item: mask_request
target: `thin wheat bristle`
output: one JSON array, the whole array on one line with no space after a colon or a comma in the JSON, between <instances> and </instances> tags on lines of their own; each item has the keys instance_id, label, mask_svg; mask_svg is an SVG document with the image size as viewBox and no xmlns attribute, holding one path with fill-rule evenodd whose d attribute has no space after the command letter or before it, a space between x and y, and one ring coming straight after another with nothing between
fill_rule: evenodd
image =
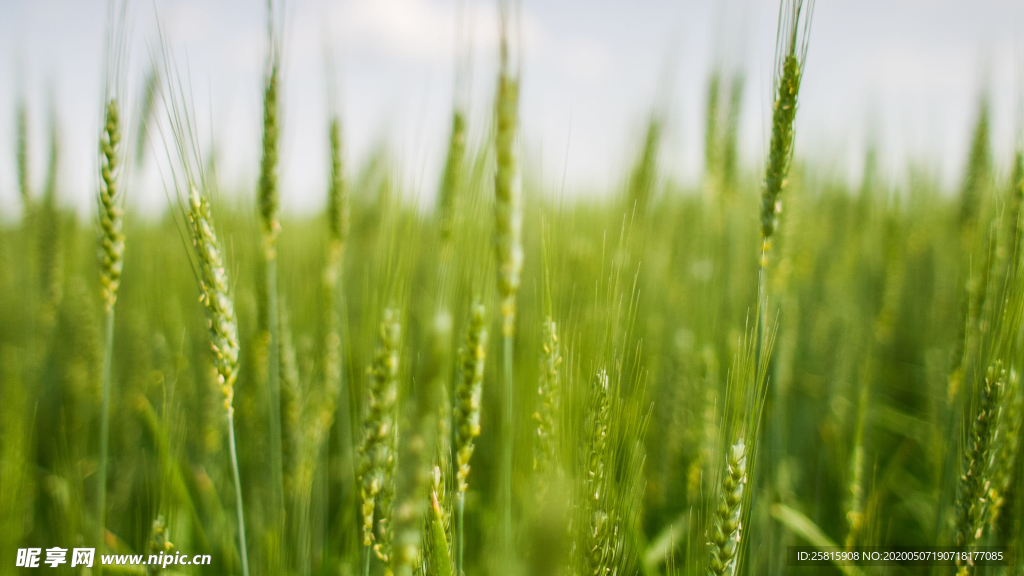
<instances>
[{"instance_id":1,"label":"thin wheat bristle","mask_svg":"<svg viewBox=\"0 0 1024 576\"><path fill-rule=\"evenodd\" d=\"M364 546L371 546L374 541L374 516L377 498L390 484L389 470L396 459L395 449L397 432L395 411L397 406L401 327L397 310L388 308L384 311L379 330L373 364L369 371L370 380L367 388L366 409L363 425L363 437L360 452L361 459L358 480L361 502L360 511L362 522L362 541Z\"/></svg>"},{"instance_id":2,"label":"thin wheat bristle","mask_svg":"<svg viewBox=\"0 0 1024 576\"><path fill-rule=\"evenodd\" d=\"M101 244L101 281L105 307L109 311L114 307L123 267L125 240L122 230L123 208L121 207L119 183L120 169L120 152L119 147L121 136L118 106L116 99L111 99L106 106L105 123L100 145L101 149L101 181L99 193L99 220L102 233Z\"/></svg>"},{"instance_id":3,"label":"thin wheat bristle","mask_svg":"<svg viewBox=\"0 0 1024 576\"><path fill-rule=\"evenodd\" d=\"M474 449L474 440L481 432L480 419L481 400L488 334L485 315L485 307L481 304L475 304L473 308L464 346L460 352L460 376L455 393L455 408L454 413L456 444L456 475L458 492L465 492L468 488L468 476L470 472L470 462Z\"/></svg>"}]
</instances>

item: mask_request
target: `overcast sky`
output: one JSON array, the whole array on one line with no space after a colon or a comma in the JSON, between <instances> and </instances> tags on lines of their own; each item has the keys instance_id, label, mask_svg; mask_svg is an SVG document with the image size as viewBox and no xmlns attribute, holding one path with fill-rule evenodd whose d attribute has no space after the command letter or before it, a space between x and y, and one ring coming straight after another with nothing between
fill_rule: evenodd
<instances>
[{"instance_id":1,"label":"overcast sky","mask_svg":"<svg viewBox=\"0 0 1024 576\"><path fill-rule=\"evenodd\" d=\"M667 171L688 183L699 180L705 87L709 66L717 60L747 71L747 87L742 129L743 161L759 165L765 148L777 0L522 0L522 124L529 165L549 185L593 195L622 180L642 135L643 124L659 93L667 94L670 128L663 158ZM1024 4L1019 0L817 0L799 118L796 155L821 161L856 178L870 124L876 129L891 177L904 176L909 161L926 162L950 183L959 177L980 90L989 87L994 101L994 143L1003 163L1012 148L1020 115ZM286 209L307 211L322 207L325 182L326 52L335 54L349 164L358 166L382 140L395 151L405 185L425 199L432 196L445 149L452 97L458 0L288 0L285 46L282 193ZM0 0L0 212L10 216L18 207L13 157L15 100L22 89L30 102L33 174L37 189L43 177L47 109L55 103L63 138L62 192L65 202L88 210L95 185L95 155L102 84L106 0ZM199 123L218 152L222 188L252 191L259 157L260 87L265 44L265 0L145 0L130 4L132 51L128 79L137 93L152 51L159 51L158 18L181 63L187 63ZM473 135L485 131L495 78L496 15L493 1L464 0L472 40L473 72L470 78ZM151 162L131 191L133 203L153 212L167 205L156 166Z\"/></svg>"}]
</instances>

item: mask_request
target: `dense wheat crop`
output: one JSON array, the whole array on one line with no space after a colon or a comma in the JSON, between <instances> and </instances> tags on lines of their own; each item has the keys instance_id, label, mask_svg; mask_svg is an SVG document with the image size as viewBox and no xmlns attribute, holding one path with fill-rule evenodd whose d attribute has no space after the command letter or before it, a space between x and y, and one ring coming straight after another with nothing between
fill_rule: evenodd
<instances>
[{"instance_id":1,"label":"dense wheat crop","mask_svg":"<svg viewBox=\"0 0 1024 576\"><path fill-rule=\"evenodd\" d=\"M872 149L857 187L816 168L814 156L794 145L805 59L814 52L812 0L782 0L765 153L760 162L741 166L736 151L743 77L717 68L708 80L704 178L697 190L664 176L664 110L654 110L632 169L607 199L565 198L522 172L519 127L516 7L503 4L500 70L495 69L491 126L471 126L462 100L455 103L435 208L418 207L386 154L358 167L348 163L343 116L324 116L323 214L304 218L279 210L277 133L289 130L277 102L288 94L279 10L271 9L262 116L262 157L249 189L223 194L196 130L186 74L162 38L152 69L136 78L120 58L125 49L124 13L114 10L103 120L96 157L97 217L81 220L57 202L56 177L63 151L53 122L46 180L38 188L27 160L31 101L12 109L21 218L0 225L0 574L15 574L18 549L91 547L100 555L210 555L209 565L102 565L107 573L291 575L709 575L805 573L1020 574L1018 567L787 565L787 546L1024 546L1024 461L1021 452L1024 354L1024 151L1009 159L1010 175L994 170L988 103L982 100L961 186L954 191L917 172L897 186L878 176ZM155 222L123 208L145 157L141 137L169 159L167 214ZM137 83L142 97L136 107L120 96Z\"/></svg>"}]
</instances>

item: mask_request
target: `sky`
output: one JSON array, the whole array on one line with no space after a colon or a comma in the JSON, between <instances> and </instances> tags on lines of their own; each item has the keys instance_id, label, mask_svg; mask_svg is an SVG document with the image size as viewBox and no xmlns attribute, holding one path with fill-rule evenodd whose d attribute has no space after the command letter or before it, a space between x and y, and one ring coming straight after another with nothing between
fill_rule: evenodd
<instances>
[{"instance_id":1,"label":"sky","mask_svg":"<svg viewBox=\"0 0 1024 576\"><path fill-rule=\"evenodd\" d=\"M646 120L656 105L667 109L668 131L661 159L666 173L688 185L701 178L704 103L709 70L717 64L746 76L741 133L742 160L752 168L761 164L766 149L778 0L520 0L522 146L526 171L550 189L577 195L602 195L622 181L640 145ZM886 173L897 183L911 164L926 166L951 187L959 179L981 92L988 91L993 101L993 144L1005 170L1021 123L1024 3L1017 0L817 0L797 124L796 154L856 181L868 139L878 142ZM354 171L381 145L393 151L398 175L409 194L428 204L435 193L446 146L455 86L456 45L468 45L471 63L460 94L468 94L472 138L481 139L487 129L496 76L497 15L495 0L288 0L285 6L282 101L281 191L284 210L304 213L323 207L327 174L328 77L337 78L333 106L343 118L347 165ZM16 218L19 208L14 161L15 107L20 95L29 102L32 179L37 192L43 182L51 110L55 111L61 137L61 200L85 214L91 209L97 181L97 145L105 64L107 0L0 0L0 219ZM126 69L128 116L133 114L148 65L162 49L158 28L173 52L194 105L205 153L216 152L220 188L242 194L254 193L260 152L261 87L266 47L265 0L133 0L129 6L130 58ZM143 213L157 214L166 208L166 146L158 133L150 141L150 161L130 175L129 202Z\"/></svg>"}]
</instances>

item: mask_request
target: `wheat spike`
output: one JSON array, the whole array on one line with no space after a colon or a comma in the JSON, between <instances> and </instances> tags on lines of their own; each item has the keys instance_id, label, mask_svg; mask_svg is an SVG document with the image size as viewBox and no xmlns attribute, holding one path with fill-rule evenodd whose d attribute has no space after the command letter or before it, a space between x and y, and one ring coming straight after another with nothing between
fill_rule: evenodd
<instances>
[{"instance_id":1,"label":"wheat spike","mask_svg":"<svg viewBox=\"0 0 1024 576\"><path fill-rule=\"evenodd\" d=\"M468 477L470 470L470 460L474 450L474 440L480 433L480 417L481 399L488 334L485 317L485 307L481 304L475 304L472 310L472 315L464 346L460 352L460 378L455 392L456 400L454 413L456 442L456 475L458 492L465 492L468 488Z\"/></svg>"},{"instance_id":2,"label":"wheat spike","mask_svg":"<svg viewBox=\"0 0 1024 576\"><path fill-rule=\"evenodd\" d=\"M367 389L366 410L363 425L363 437L360 452L361 459L358 479L361 501L360 511L362 522L363 545L369 547L374 543L374 517L377 498L391 483L388 473L396 458L396 411L398 395L398 383L401 329L398 312L388 307L384 312L380 326L373 364L369 371L370 381Z\"/></svg>"},{"instance_id":3,"label":"wheat spike","mask_svg":"<svg viewBox=\"0 0 1024 576\"><path fill-rule=\"evenodd\" d=\"M122 230L123 211L119 186L120 165L119 148L121 136L118 106L116 99L111 99L106 106L105 122L100 144L101 152L101 183L99 193L99 221L102 234L101 239L101 281L105 307L109 312L115 305L122 270L125 245L125 240Z\"/></svg>"}]
</instances>

